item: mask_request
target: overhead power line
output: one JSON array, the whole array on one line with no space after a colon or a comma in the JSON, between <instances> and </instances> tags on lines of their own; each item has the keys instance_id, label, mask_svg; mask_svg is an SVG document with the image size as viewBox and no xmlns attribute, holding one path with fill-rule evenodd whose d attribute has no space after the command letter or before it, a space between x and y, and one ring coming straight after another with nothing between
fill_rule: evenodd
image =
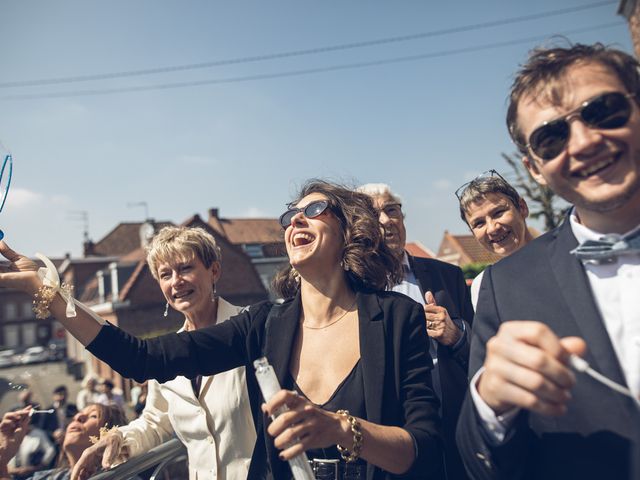
<instances>
[{"instance_id":1,"label":"overhead power line","mask_svg":"<svg viewBox=\"0 0 640 480\"><path fill-rule=\"evenodd\" d=\"M35 94L19 94L0 97L0 100L20 100L90 96L163 90L211 85L236 83L308 75L335 71L356 69L368 67L388 65L481 51L546 40L551 37L547 36L535 36L461 48L445 50L435 52L383 59L371 61L345 64L272 73L250 75L225 78L178 82L161 84L113 88L84 90ZM618 27L624 23L618 22L609 23L565 31L563 35L577 34L604 28Z\"/></svg>"},{"instance_id":2,"label":"overhead power line","mask_svg":"<svg viewBox=\"0 0 640 480\"><path fill-rule=\"evenodd\" d=\"M12 88L83 82L101 80L149 75L233 65L324 53L402 42L477 30L563 15L600 7L602 6L616 4L617 0L606 0L579 6L563 8L544 12L454 27L432 31L391 37L305 49L251 56L189 64L97 74L4 82L0 83L0 88Z\"/></svg>"}]
</instances>

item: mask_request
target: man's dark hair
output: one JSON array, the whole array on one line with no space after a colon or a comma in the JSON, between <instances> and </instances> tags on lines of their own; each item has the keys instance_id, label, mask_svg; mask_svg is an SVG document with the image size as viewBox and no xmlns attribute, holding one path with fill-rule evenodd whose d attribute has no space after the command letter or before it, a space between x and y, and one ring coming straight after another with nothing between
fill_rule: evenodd
<instances>
[{"instance_id":1,"label":"man's dark hair","mask_svg":"<svg viewBox=\"0 0 640 480\"><path fill-rule=\"evenodd\" d=\"M592 45L580 44L571 45L567 47L545 48L537 48L532 51L527 61L517 73L511 89L506 121L510 136L522 154L527 156L526 141L517 124L517 110L519 101L525 96L531 96L535 98L543 94L547 95L549 100L554 104L559 103L561 96L558 88L558 81L562 80L568 68L578 63L587 64L595 63L604 66L616 74L629 93L635 94L636 102L640 101L640 65L634 57L622 51L608 47L600 43L596 43Z\"/></svg>"}]
</instances>

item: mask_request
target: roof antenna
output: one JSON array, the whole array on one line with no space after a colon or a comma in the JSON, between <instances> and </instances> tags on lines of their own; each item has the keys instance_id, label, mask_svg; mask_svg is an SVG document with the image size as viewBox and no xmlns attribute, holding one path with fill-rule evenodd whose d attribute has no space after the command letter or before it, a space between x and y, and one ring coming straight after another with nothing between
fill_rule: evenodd
<instances>
[{"instance_id":1,"label":"roof antenna","mask_svg":"<svg viewBox=\"0 0 640 480\"><path fill-rule=\"evenodd\" d=\"M145 201L142 201L138 202L129 202L127 203L127 207L131 208L136 207L143 207L144 209L145 215L144 219L145 221L149 220L148 205L149 204Z\"/></svg>"}]
</instances>

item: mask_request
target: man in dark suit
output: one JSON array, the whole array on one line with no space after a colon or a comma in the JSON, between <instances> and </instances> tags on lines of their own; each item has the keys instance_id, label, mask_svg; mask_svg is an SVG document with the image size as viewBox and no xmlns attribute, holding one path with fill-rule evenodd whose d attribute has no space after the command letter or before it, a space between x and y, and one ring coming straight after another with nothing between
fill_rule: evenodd
<instances>
[{"instance_id":1,"label":"man in dark suit","mask_svg":"<svg viewBox=\"0 0 640 480\"><path fill-rule=\"evenodd\" d=\"M640 392L640 311L637 304L640 287L640 80L637 61L627 54L598 44L536 50L519 72L512 88L507 123L531 176L574 205L564 224L485 270L474 325L470 362L471 387L460 416L457 439L466 466L473 479L565 479L640 478L630 470L631 453L640 423L637 399ZM576 356L582 356L593 369L625 388L629 397L584 374Z\"/></svg>"},{"instance_id":2,"label":"man in dark suit","mask_svg":"<svg viewBox=\"0 0 640 480\"><path fill-rule=\"evenodd\" d=\"M430 337L429 351L434 362L433 378L434 388L441 402L440 411L443 421L443 436L445 443L445 462L448 480L463 480L467 478L455 445L455 428L462 403L468 384L467 374L470 342L470 328L473 317L473 310L468 289L460 268L437 260L414 257L405 252L406 232L400 198L391 191L387 184L367 184L358 189L370 195L379 214L380 223L385 228L385 243L401 258L405 268L405 275L401 284L395 286L393 290L405 294L424 306L427 330Z\"/></svg>"},{"instance_id":3,"label":"man in dark suit","mask_svg":"<svg viewBox=\"0 0 640 480\"><path fill-rule=\"evenodd\" d=\"M50 413L43 413L37 414L38 418L37 425L48 434L57 446L61 444L66 427L78 410L75 404L67 402L68 396L68 390L66 386L60 385L53 390L52 399L52 403L48 408L54 411Z\"/></svg>"}]
</instances>

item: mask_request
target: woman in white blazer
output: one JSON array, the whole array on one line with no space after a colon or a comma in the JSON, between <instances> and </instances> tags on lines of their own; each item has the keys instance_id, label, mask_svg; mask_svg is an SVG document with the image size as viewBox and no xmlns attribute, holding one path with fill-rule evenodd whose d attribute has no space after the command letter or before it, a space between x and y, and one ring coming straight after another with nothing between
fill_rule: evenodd
<instances>
[{"instance_id":1,"label":"woman in white blazer","mask_svg":"<svg viewBox=\"0 0 640 480\"><path fill-rule=\"evenodd\" d=\"M101 465L108 467L117 461L141 454L170 439L175 434L187 448L190 480L216 479L221 480L246 480L256 436L245 380L245 367L240 367L214 376L191 379L182 376L161 384L154 380L149 381L147 403L140 417L103 439L84 453L75 470L84 478L94 472ZM215 285L221 275L220 252L214 238L202 228L164 227L153 239L147 250L147 262L167 301L165 316L170 307L184 314L185 320L182 330L189 331L222 322L241 312L243 308L232 305L215 294Z\"/></svg>"}]
</instances>

